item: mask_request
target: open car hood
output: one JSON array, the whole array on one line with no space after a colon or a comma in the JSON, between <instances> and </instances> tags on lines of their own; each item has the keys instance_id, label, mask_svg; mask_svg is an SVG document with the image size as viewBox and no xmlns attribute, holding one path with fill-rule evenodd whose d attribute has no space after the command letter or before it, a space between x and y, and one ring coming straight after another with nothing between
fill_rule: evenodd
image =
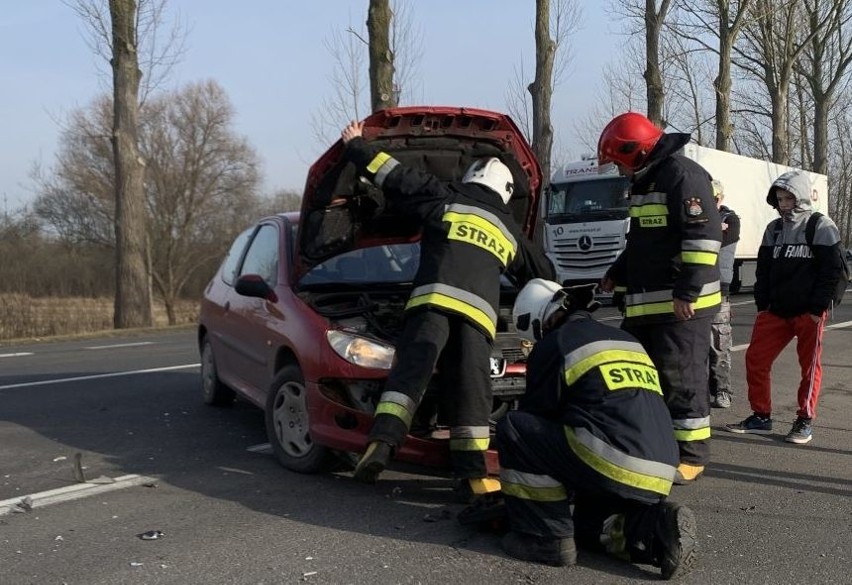
<instances>
[{"instance_id":1,"label":"open car hood","mask_svg":"<svg viewBox=\"0 0 852 585\"><path fill-rule=\"evenodd\" d=\"M489 156L497 156L511 169L516 184L509 205L519 225L530 238L535 227L541 183L541 171L529 145L509 115L485 110L454 107L414 107L390 108L374 113L365 120L364 136L369 142L398 159L402 164L430 172L446 181L459 180L474 159ZM332 257L355 249L389 243L410 242L419 239L420 225L410 218L395 216L383 210L381 191L359 178L355 165L344 159L344 145L339 139L310 167L303 196L294 265L296 281L312 267Z\"/></svg>"}]
</instances>

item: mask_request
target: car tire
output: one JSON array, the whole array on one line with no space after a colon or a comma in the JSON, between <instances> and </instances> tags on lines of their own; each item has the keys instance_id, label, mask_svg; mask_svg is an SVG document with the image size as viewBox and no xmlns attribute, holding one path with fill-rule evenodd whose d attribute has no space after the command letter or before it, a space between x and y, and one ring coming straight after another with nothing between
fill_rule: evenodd
<instances>
[{"instance_id":1,"label":"car tire","mask_svg":"<svg viewBox=\"0 0 852 585\"><path fill-rule=\"evenodd\" d=\"M314 443L310 436L310 426L306 398L306 390L302 373L298 365L288 365L281 369L275 377L268 391L265 412L267 435L275 456L285 468L301 473L311 474L330 470L335 466L336 459L331 449Z\"/></svg>"},{"instance_id":2,"label":"car tire","mask_svg":"<svg viewBox=\"0 0 852 585\"><path fill-rule=\"evenodd\" d=\"M213 406L229 406L233 404L235 397L235 392L224 384L219 378L212 346L208 337L205 336L202 341L201 358L201 372L202 394L204 403Z\"/></svg>"}]
</instances>

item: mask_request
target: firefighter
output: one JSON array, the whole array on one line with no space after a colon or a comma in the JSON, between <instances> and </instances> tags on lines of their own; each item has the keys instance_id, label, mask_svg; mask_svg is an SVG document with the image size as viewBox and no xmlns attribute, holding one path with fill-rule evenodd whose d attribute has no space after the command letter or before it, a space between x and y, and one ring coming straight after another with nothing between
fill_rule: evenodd
<instances>
[{"instance_id":1,"label":"firefighter","mask_svg":"<svg viewBox=\"0 0 852 585\"><path fill-rule=\"evenodd\" d=\"M420 263L411 295L406 305L403 330L396 344L396 357L377 406L374 424L369 434L367 449L355 468L355 479L372 484L386 467L394 451L402 445L440 357L445 392L452 392L449 403L450 456L455 475L462 480L459 487L464 500L499 490L499 480L487 477L485 455L490 439L489 417L492 406L490 359L497 323L501 275L505 272L517 279L518 287L537 275L553 278L553 267L541 251L524 238L507 205L515 188L511 170L495 156L474 161L459 182L441 182L433 175L403 165L388 153L375 151L362 137L363 123L352 122L341 132L347 158L385 194L389 207L422 220Z\"/></svg>"},{"instance_id":2,"label":"firefighter","mask_svg":"<svg viewBox=\"0 0 852 585\"><path fill-rule=\"evenodd\" d=\"M667 501L679 459L677 444L671 432L671 419L662 396L657 369L639 342L626 331L597 322L590 314L600 305L594 299L594 284L563 288L558 283L534 278L520 292L513 308L513 319L520 334L535 344L527 361L527 390L516 411L511 411L498 423L497 436L502 488L510 530L502 539L504 550L515 558L560 566L576 563L575 543L635 562L659 566L665 580L686 574L695 563L697 543L694 513L688 508ZM573 520L570 506L574 502Z\"/></svg>"},{"instance_id":3,"label":"firefighter","mask_svg":"<svg viewBox=\"0 0 852 585\"><path fill-rule=\"evenodd\" d=\"M708 370L712 321L722 302L718 258L722 240L721 221L715 205L710 174L698 164L677 153L691 139L688 134L666 134L640 113L630 112L615 117L602 131L598 146L598 165L614 164L622 175L630 178L630 229L626 247L599 283L606 293L617 287L625 287L623 328L640 340L659 372L662 391L670 412L680 454L676 484L687 484L699 479L709 461L710 409Z\"/></svg>"}]
</instances>

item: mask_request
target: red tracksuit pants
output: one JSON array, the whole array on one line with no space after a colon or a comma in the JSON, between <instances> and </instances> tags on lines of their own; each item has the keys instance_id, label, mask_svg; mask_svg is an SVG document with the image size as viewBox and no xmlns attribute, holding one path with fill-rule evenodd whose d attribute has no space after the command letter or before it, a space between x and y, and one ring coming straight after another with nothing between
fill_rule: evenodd
<instances>
[{"instance_id":1,"label":"red tracksuit pants","mask_svg":"<svg viewBox=\"0 0 852 585\"><path fill-rule=\"evenodd\" d=\"M772 412L771 399L771 367L774 361L793 338L798 338L796 346L801 373L801 378L798 388L798 406L797 417L814 418L816 406L820 390L822 370L821 364L822 338L827 312L822 314L819 322L815 322L808 313L789 318L780 317L768 311L762 311L757 314L750 343L745 358L747 376L748 396L752 410L756 413L769 416Z\"/></svg>"}]
</instances>

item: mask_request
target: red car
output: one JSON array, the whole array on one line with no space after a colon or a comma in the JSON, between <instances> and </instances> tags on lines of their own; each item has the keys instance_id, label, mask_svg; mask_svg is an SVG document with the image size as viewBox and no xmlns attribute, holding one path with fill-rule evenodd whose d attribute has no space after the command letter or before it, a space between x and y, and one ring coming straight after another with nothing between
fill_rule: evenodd
<instances>
[{"instance_id":1,"label":"red car","mask_svg":"<svg viewBox=\"0 0 852 585\"><path fill-rule=\"evenodd\" d=\"M402 314L418 264L419 227L412 219L386 213L381 192L357 176L354 166L343 158L343 145L339 140L309 169L301 212L266 217L237 237L221 267L206 288L201 307L198 331L204 401L213 405L230 405L237 394L265 410L266 429L275 455L286 468L307 473L330 469L344 454L364 451L372 417L394 355L394 341L401 329ZM518 222L530 236L535 225L541 172L525 138L507 115L483 110L448 107L406 107L378 112L368 117L363 135L405 164L417 166L447 180L459 179L474 158L497 155L512 169L516 186L510 205ZM491 360L495 400L494 417L499 417L525 390L525 348L511 326L511 305L516 291L506 279L494 355ZM440 363L407 440L394 459L449 468L448 435L440 422ZM488 464L496 470L496 455L491 451Z\"/></svg>"}]
</instances>

